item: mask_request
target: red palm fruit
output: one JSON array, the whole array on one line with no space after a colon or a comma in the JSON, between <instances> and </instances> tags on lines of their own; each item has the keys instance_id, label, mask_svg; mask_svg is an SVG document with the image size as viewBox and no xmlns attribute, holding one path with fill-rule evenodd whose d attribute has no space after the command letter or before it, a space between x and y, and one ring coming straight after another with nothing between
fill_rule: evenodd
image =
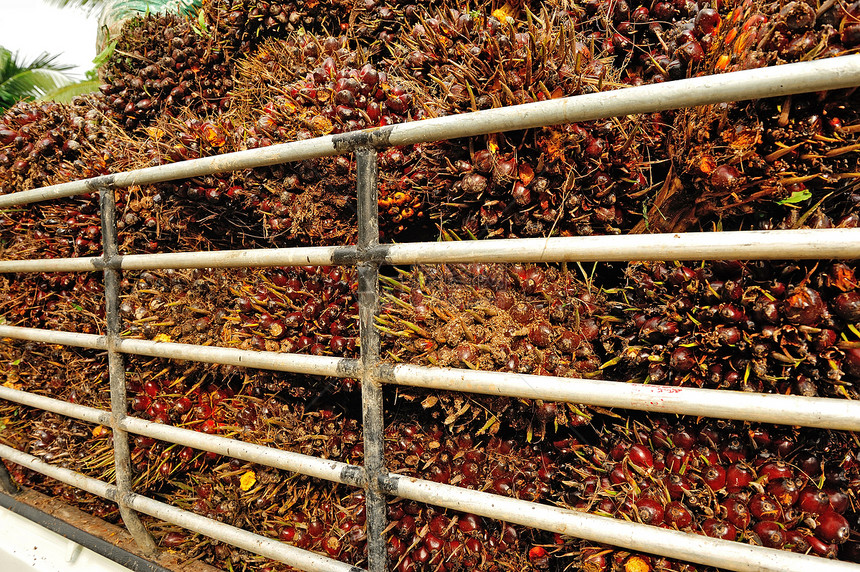
<instances>
[{"instance_id":1,"label":"red palm fruit","mask_svg":"<svg viewBox=\"0 0 860 572\"><path fill-rule=\"evenodd\" d=\"M146 395L139 395L134 397L131 401L131 408L135 411L141 412L147 410L150 406L152 402L150 397Z\"/></svg>"},{"instance_id":2,"label":"red palm fruit","mask_svg":"<svg viewBox=\"0 0 860 572\"><path fill-rule=\"evenodd\" d=\"M686 450L691 450L696 443L696 437L684 427L681 426L672 432L670 436L672 443L675 447L679 447Z\"/></svg>"},{"instance_id":3,"label":"red palm fruit","mask_svg":"<svg viewBox=\"0 0 860 572\"><path fill-rule=\"evenodd\" d=\"M412 552L411 554L413 558L416 562L420 564L424 564L428 562L430 558L430 552L425 546L421 545Z\"/></svg>"},{"instance_id":4,"label":"red palm fruit","mask_svg":"<svg viewBox=\"0 0 860 572\"><path fill-rule=\"evenodd\" d=\"M722 521L711 518L707 518L702 523L702 529L705 534L710 537L726 540L735 540L737 537L737 528L730 522Z\"/></svg>"},{"instance_id":5,"label":"red palm fruit","mask_svg":"<svg viewBox=\"0 0 860 572\"><path fill-rule=\"evenodd\" d=\"M747 528L751 520L751 516L748 510L747 504L737 498L729 498L722 504L726 511L726 518L739 529L744 530Z\"/></svg>"},{"instance_id":6,"label":"red palm fruit","mask_svg":"<svg viewBox=\"0 0 860 572\"><path fill-rule=\"evenodd\" d=\"M178 532L169 532L163 536L161 540L161 545L165 547L171 548L175 548L179 546L184 543L187 538L186 535Z\"/></svg>"},{"instance_id":7,"label":"red palm fruit","mask_svg":"<svg viewBox=\"0 0 860 572\"><path fill-rule=\"evenodd\" d=\"M144 389L145 393L151 397L156 397L160 390L158 383L152 380L148 380L148 381L144 383Z\"/></svg>"},{"instance_id":8,"label":"red palm fruit","mask_svg":"<svg viewBox=\"0 0 860 572\"><path fill-rule=\"evenodd\" d=\"M732 463L738 463L745 460L747 456L747 451L742 441L737 436L733 436L725 441L720 448L720 456L725 462Z\"/></svg>"},{"instance_id":9,"label":"red palm fruit","mask_svg":"<svg viewBox=\"0 0 860 572\"><path fill-rule=\"evenodd\" d=\"M719 463L719 455L711 448L704 445L699 445L694 448L693 454L697 461L703 462L707 465L715 465Z\"/></svg>"},{"instance_id":10,"label":"red palm fruit","mask_svg":"<svg viewBox=\"0 0 860 572\"><path fill-rule=\"evenodd\" d=\"M819 490L812 486L806 486L800 493L798 499L798 507L804 512L817 515L821 514L830 508L830 501L829 496L824 490Z\"/></svg>"},{"instance_id":11,"label":"red palm fruit","mask_svg":"<svg viewBox=\"0 0 860 572\"><path fill-rule=\"evenodd\" d=\"M750 499L749 506L750 513L756 518L763 521L775 521L781 518L782 514L781 508L778 502L769 495L764 493L760 493L755 495Z\"/></svg>"},{"instance_id":12,"label":"red palm fruit","mask_svg":"<svg viewBox=\"0 0 860 572\"><path fill-rule=\"evenodd\" d=\"M545 548L541 546L534 546L528 550L528 554L529 560L532 565L538 568L546 568L549 564L549 556Z\"/></svg>"},{"instance_id":13,"label":"red palm fruit","mask_svg":"<svg viewBox=\"0 0 860 572\"><path fill-rule=\"evenodd\" d=\"M781 461L772 461L765 464L758 468L758 473L759 477L765 476L770 482L778 479L788 479L793 477L793 470L789 465Z\"/></svg>"},{"instance_id":14,"label":"red palm fruit","mask_svg":"<svg viewBox=\"0 0 860 572\"><path fill-rule=\"evenodd\" d=\"M838 547L835 543L828 543L814 536L805 537L814 552L818 555L825 558L835 559L837 557Z\"/></svg>"},{"instance_id":15,"label":"red palm fruit","mask_svg":"<svg viewBox=\"0 0 860 572\"><path fill-rule=\"evenodd\" d=\"M610 451L610 456L614 461L618 462L622 460L629 449L630 449L631 445L628 441L623 440L618 442L614 445Z\"/></svg>"},{"instance_id":16,"label":"red palm fruit","mask_svg":"<svg viewBox=\"0 0 860 572\"><path fill-rule=\"evenodd\" d=\"M785 508L791 507L798 501L800 490L795 480L788 478L774 480L766 486L766 492L774 498Z\"/></svg>"},{"instance_id":17,"label":"red palm fruit","mask_svg":"<svg viewBox=\"0 0 860 572\"><path fill-rule=\"evenodd\" d=\"M424 545L429 551L434 552L441 550L444 545L444 541L438 536L432 533L428 533L424 540Z\"/></svg>"},{"instance_id":18,"label":"red palm fruit","mask_svg":"<svg viewBox=\"0 0 860 572\"><path fill-rule=\"evenodd\" d=\"M401 540L398 536L390 536L388 541L387 550L388 555L391 560L397 561L403 554L405 550L405 546Z\"/></svg>"},{"instance_id":19,"label":"red palm fruit","mask_svg":"<svg viewBox=\"0 0 860 572\"><path fill-rule=\"evenodd\" d=\"M410 556L404 556L397 568L397 572L416 572L417 568L414 562Z\"/></svg>"},{"instance_id":20,"label":"red palm fruit","mask_svg":"<svg viewBox=\"0 0 860 572\"><path fill-rule=\"evenodd\" d=\"M664 510L662 504L655 500L650 498L640 498L636 503L637 514L641 522L645 524L654 525L662 524L664 517Z\"/></svg>"},{"instance_id":21,"label":"red palm fruit","mask_svg":"<svg viewBox=\"0 0 860 572\"><path fill-rule=\"evenodd\" d=\"M735 166L727 165L722 165L712 170L710 177L710 182L713 187L719 191L724 192L729 191L738 185L741 178L741 174Z\"/></svg>"},{"instance_id":22,"label":"red palm fruit","mask_svg":"<svg viewBox=\"0 0 860 572\"><path fill-rule=\"evenodd\" d=\"M323 544L326 551L332 558L337 557L340 553L342 549L342 542L338 537L334 536L330 536L325 539Z\"/></svg>"},{"instance_id":23,"label":"red palm fruit","mask_svg":"<svg viewBox=\"0 0 860 572\"><path fill-rule=\"evenodd\" d=\"M702 474L702 481L714 491L718 491L724 488L726 484L726 470L721 465L715 464L709 466Z\"/></svg>"},{"instance_id":24,"label":"red palm fruit","mask_svg":"<svg viewBox=\"0 0 860 572\"><path fill-rule=\"evenodd\" d=\"M794 552L802 553L806 553L812 548L807 536L797 529L793 529L786 531L786 542L785 546Z\"/></svg>"},{"instance_id":25,"label":"red palm fruit","mask_svg":"<svg viewBox=\"0 0 860 572\"><path fill-rule=\"evenodd\" d=\"M843 350L845 356L843 363L844 368L847 373L855 377L860 377L860 348L851 348Z\"/></svg>"},{"instance_id":26,"label":"red palm fruit","mask_svg":"<svg viewBox=\"0 0 860 572\"><path fill-rule=\"evenodd\" d=\"M611 483L615 485L632 481L632 474L626 464L620 463L616 463L612 470L610 472L609 478Z\"/></svg>"},{"instance_id":27,"label":"red palm fruit","mask_svg":"<svg viewBox=\"0 0 860 572\"><path fill-rule=\"evenodd\" d=\"M441 538L444 538L446 535L448 527L450 523L450 519L443 515L435 515L431 520L429 526L431 532Z\"/></svg>"},{"instance_id":28,"label":"red palm fruit","mask_svg":"<svg viewBox=\"0 0 860 572\"><path fill-rule=\"evenodd\" d=\"M637 466L646 469L651 469L654 464L653 456L650 450L643 445L637 443L631 446L628 452L630 462Z\"/></svg>"},{"instance_id":29,"label":"red palm fruit","mask_svg":"<svg viewBox=\"0 0 860 572\"><path fill-rule=\"evenodd\" d=\"M691 371L697 365L696 354L691 348L681 346L675 349L671 355L669 364L676 371L683 373Z\"/></svg>"},{"instance_id":30,"label":"red palm fruit","mask_svg":"<svg viewBox=\"0 0 860 572\"><path fill-rule=\"evenodd\" d=\"M849 503L849 499L848 495L841 491L828 488L824 490L828 493L830 508L837 513L842 514L847 510Z\"/></svg>"},{"instance_id":31,"label":"red palm fruit","mask_svg":"<svg viewBox=\"0 0 860 572\"><path fill-rule=\"evenodd\" d=\"M744 464L734 463L726 471L726 490L731 493L740 491L747 487L751 483L754 478L752 470Z\"/></svg>"},{"instance_id":32,"label":"red palm fruit","mask_svg":"<svg viewBox=\"0 0 860 572\"><path fill-rule=\"evenodd\" d=\"M601 512L611 515L615 514L617 510L617 507L614 501L611 498L605 497L599 501L597 505L597 509Z\"/></svg>"},{"instance_id":33,"label":"red palm fruit","mask_svg":"<svg viewBox=\"0 0 860 572\"><path fill-rule=\"evenodd\" d=\"M760 521L754 525L753 529L760 539L763 545L767 547L780 549L786 544L786 533L781 525L773 521Z\"/></svg>"},{"instance_id":34,"label":"red palm fruit","mask_svg":"<svg viewBox=\"0 0 860 572\"><path fill-rule=\"evenodd\" d=\"M536 346L541 347L546 347L550 345L554 336L552 327L548 322L542 321L533 325L529 331L528 336L529 340Z\"/></svg>"},{"instance_id":35,"label":"red palm fruit","mask_svg":"<svg viewBox=\"0 0 860 572\"><path fill-rule=\"evenodd\" d=\"M827 311L826 306L818 292L806 286L800 286L794 290L790 296L785 300L784 305L786 319L791 323L800 325L815 326L827 316Z\"/></svg>"},{"instance_id":36,"label":"red palm fruit","mask_svg":"<svg viewBox=\"0 0 860 572\"><path fill-rule=\"evenodd\" d=\"M697 35L702 36L715 32L720 23L720 15L714 8L703 8L698 13L694 21L694 28Z\"/></svg>"},{"instance_id":37,"label":"red palm fruit","mask_svg":"<svg viewBox=\"0 0 860 572\"><path fill-rule=\"evenodd\" d=\"M833 307L836 314L847 322L855 323L860 321L860 293L854 291L842 293L833 300Z\"/></svg>"},{"instance_id":38,"label":"red palm fruit","mask_svg":"<svg viewBox=\"0 0 860 572\"><path fill-rule=\"evenodd\" d=\"M679 529L682 529L690 526L692 522L692 515L688 509L680 502L676 501L672 501L666 505L664 513L664 519L667 524L674 526Z\"/></svg>"},{"instance_id":39,"label":"red palm fruit","mask_svg":"<svg viewBox=\"0 0 860 572\"><path fill-rule=\"evenodd\" d=\"M815 530L815 534L824 541L837 544L841 544L847 541L850 535L850 526L847 520L841 515L831 510L822 513L817 520L818 524Z\"/></svg>"},{"instance_id":40,"label":"red palm fruit","mask_svg":"<svg viewBox=\"0 0 860 572\"><path fill-rule=\"evenodd\" d=\"M459 517L458 526L461 532L466 533L482 530L481 518L475 514L467 513Z\"/></svg>"},{"instance_id":41,"label":"red palm fruit","mask_svg":"<svg viewBox=\"0 0 860 572\"><path fill-rule=\"evenodd\" d=\"M609 563L606 557L608 551L597 548L584 548L581 552L581 557L580 570L583 572L605 572L609 567Z\"/></svg>"},{"instance_id":42,"label":"red palm fruit","mask_svg":"<svg viewBox=\"0 0 860 572\"><path fill-rule=\"evenodd\" d=\"M686 476L675 474L670 474L663 480L671 499L676 500L682 499L692 488L690 481Z\"/></svg>"},{"instance_id":43,"label":"red palm fruit","mask_svg":"<svg viewBox=\"0 0 860 572\"><path fill-rule=\"evenodd\" d=\"M665 465L667 470L673 473L679 473L687 467L689 463L690 457L689 451L679 447L675 447L665 458Z\"/></svg>"}]
</instances>

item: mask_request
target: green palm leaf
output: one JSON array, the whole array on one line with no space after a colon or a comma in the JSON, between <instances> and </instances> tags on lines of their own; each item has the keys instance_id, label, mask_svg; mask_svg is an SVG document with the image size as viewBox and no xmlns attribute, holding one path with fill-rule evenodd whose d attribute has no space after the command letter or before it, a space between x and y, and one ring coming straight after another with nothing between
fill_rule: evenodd
<instances>
[{"instance_id":1,"label":"green palm leaf","mask_svg":"<svg viewBox=\"0 0 860 572\"><path fill-rule=\"evenodd\" d=\"M87 80L63 86L48 92L39 98L39 101L53 101L59 103L70 103L74 97L97 91L101 82L97 80Z\"/></svg>"},{"instance_id":2,"label":"green palm leaf","mask_svg":"<svg viewBox=\"0 0 860 572\"><path fill-rule=\"evenodd\" d=\"M55 63L59 56L46 53L41 54L27 65L20 60L17 53L13 55L9 50L0 46L0 111L7 109L19 100L36 98L70 84L76 81L65 72L74 66Z\"/></svg>"}]
</instances>

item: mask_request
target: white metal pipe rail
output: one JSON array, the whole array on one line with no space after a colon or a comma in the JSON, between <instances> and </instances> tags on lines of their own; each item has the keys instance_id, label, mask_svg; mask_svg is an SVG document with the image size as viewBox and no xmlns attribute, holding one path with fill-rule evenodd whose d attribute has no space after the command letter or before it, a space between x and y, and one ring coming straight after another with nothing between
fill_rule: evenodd
<instances>
[{"instance_id":1,"label":"white metal pipe rail","mask_svg":"<svg viewBox=\"0 0 860 572\"><path fill-rule=\"evenodd\" d=\"M721 232L719 244L713 241L713 233L704 232L550 238L513 239L448 242L426 242L379 245L367 249L365 256L381 264L397 265L447 263L524 263L637 261L656 260L699 261L703 260L848 259L860 256L860 229L810 229ZM136 270L216 268L279 267L306 265L321 266L350 264L358 259L359 253L355 246L220 251L116 256L112 263L117 270ZM64 272L99 271L105 267L100 257L0 261L0 273L25 272Z\"/></svg>"},{"instance_id":2,"label":"white metal pipe rail","mask_svg":"<svg viewBox=\"0 0 860 572\"><path fill-rule=\"evenodd\" d=\"M351 152L358 156L359 246L125 256L113 253L107 243L103 257L0 262L0 272L105 271L107 278L122 269L327 265L358 265L360 280L361 361L164 343L79 334L0 326L0 336L126 353L362 379L366 457L364 467L323 463L317 459L123 416L121 411L112 415L34 395L0 387L0 398L109 424L117 431L130 431L349 484L367 488L369 569L374 572L385 569L384 493L630 548L735 570L860 570L856 565L683 534L385 473L382 457L381 383L391 383L681 413L857 430L857 407L843 400L756 395L724 391L635 385L591 380L563 380L534 376L385 365L378 362L378 339L372 326L378 302L378 265L447 262L541 262L560 261L849 258L860 258L860 230L711 233L381 245L374 238L378 216L375 205L377 148L714 103L860 86L860 54L823 60L638 87L364 130L94 178L0 196L0 208L122 187L147 184ZM0 456L140 511L307 570L357 569L178 509L55 466L1 445ZM110 367L112 401L120 401L125 391L119 370ZM116 304L108 304L108 321L116 320ZM108 301L117 294L109 279L106 284ZM113 215L102 205L104 221Z\"/></svg>"}]
</instances>

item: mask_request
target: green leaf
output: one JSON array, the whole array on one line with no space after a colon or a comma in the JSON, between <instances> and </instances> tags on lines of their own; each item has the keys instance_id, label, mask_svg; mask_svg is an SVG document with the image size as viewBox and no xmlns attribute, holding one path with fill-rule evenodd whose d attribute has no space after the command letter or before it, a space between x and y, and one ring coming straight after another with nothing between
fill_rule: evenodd
<instances>
[{"instance_id":1,"label":"green leaf","mask_svg":"<svg viewBox=\"0 0 860 572\"><path fill-rule=\"evenodd\" d=\"M20 365L21 361L21 359L20 358L11 362L11 365L16 366Z\"/></svg>"},{"instance_id":2,"label":"green leaf","mask_svg":"<svg viewBox=\"0 0 860 572\"><path fill-rule=\"evenodd\" d=\"M89 80L75 83L55 89L46 93L37 100L42 101L53 101L59 103L70 103L74 97L85 94L94 92L98 90L100 82L96 80Z\"/></svg>"},{"instance_id":3,"label":"green leaf","mask_svg":"<svg viewBox=\"0 0 860 572\"><path fill-rule=\"evenodd\" d=\"M76 81L66 73L72 66L56 63L57 55L51 55L43 53L30 63L26 64L19 60L17 53L13 55L10 51L0 46L0 112L14 105L17 101L39 97L50 91L54 90Z\"/></svg>"},{"instance_id":4,"label":"green leaf","mask_svg":"<svg viewBox=\"0 0 860 572\"><path fill-rule=\"evenodd\" d=\"M77 311L82 312L84 311L83 307L79 305L76 303L72 303L73 308Z\"/></svg>"},{"instance_id":5,"label":"green leaf","mask_svg":"<svg viewBox=\"0 0 860 572\"><path fill-rule=\"evenodd\" d=\"M106 46L92 61L92 62L96 68L102 67L110 58L113 54L115 50L117 44L117 40L111 40Z\"/></svg>"},{"instance_id":6,"label":"green leaf","mask_svg":"<svg viewBox=\"0 0 860 572\"><path fill-rule=\"evenodd\" d=\"M805 189L803 190L793 192L790 196L784 199L775 202L780 205L796 204L807 200L812 198L812 194L809 190Z\"/></svg>"}]
</instances>

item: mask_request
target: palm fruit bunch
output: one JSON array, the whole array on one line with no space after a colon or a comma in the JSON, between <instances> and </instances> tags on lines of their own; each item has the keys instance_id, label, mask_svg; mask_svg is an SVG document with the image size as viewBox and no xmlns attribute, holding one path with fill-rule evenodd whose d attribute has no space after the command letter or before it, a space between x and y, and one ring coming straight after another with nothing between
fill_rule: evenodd
<instances>
[{"instance_id":1,"label":"palm fruit bunch","mask_svg":"<svg viewBox=\"0 0 860 572\"><path fill-rule=\"evenodd\" d=\"M196 22L175 15L156 14L130 20L125 24L106 65L100 71L101 85L100 110L122 129L131 132L138 127L145 126L164 113L174 114L183 109L191 108L203 113L217 113L228 107L227 94L233 86L229 67L225 65L223 56Z\"/></svg>"},{"instance_id":2,"label":"palm fruit bunch","mask_svg":"<svg viewBox=\"0 0 860 572\"><path fill-rule=\"evenodd\" d=\"M854 207L850 200L859 170L856 133L859 123L853 89L692 108L678 113L670 144L674 167L663 188L654 198L653 207L666 214L650 221L654 228L673 232L722 220L726 224L767 228L797 225L797 205L816 205L824 200ZM805 2L791 2L781 6L744 3L716 22L720 42L710 51L703 68L708 72L731 71L840 55L854 50L858 40L848 30L858 23L858 8L834 5L819 14ZM849 221L822 220L818 226L855 225L853 216Z\"/></svg>"},{"instance_id":3,"label":"palm fruit bunch","mask_svg":"<svg viewBox=\"0 0 860 572\"><path fill-rule=\"evenodd\" d=\"M26 391L89 406L110 409L110 402L107 375L107 360L103 353L84 349L11 340L5 340L0 346L0 361L3 365L0 380L5 387ZM0 442L37 457L46 462L82 472L91 477L113 479L113 453L110 429L6 401L0 401ZM119 513L114 503L56 481L24 467L6 462L14 481L75 505L88 512L111 522L119 521Z\"/></svg>"},{"instance_id":4,"label":"palm fruit bunch","mask_svg":"<svg viewBox=\"0 0 860 572\"><path fill-rule=\"evenodd\" d=\"M95 151L105 140L100 116L84 98L76 98L72 105L21 102L10 108L0 120L0 193L4 194L104 174L104 161ZM97 197L89 194L73 198L3 210L0 214L0 235L3 245L4 258L64 257L88 254L99 247L100 228Z\"/></svg>"},{"instance_id":5,"label":"palm fruit bunch","mask_svg":"<svg viewBox=\"0 0 860 572\"><path fill-rule=\"evenodd\" d=\"M84 98L77 98L70 106L49 102L40 103L20 102L8 110L0 121L0 191L4 194L18 190L50 185L74 179L102 174L96 166L81 160L83 148L96 147L104 143L100 116L86 104Z\"/></svg>"},{"instance_id":6,"label":"palm fruit bunch","mask_svg":"<svg viewBox=\"0 0 860 572\"><path fill-rule=\"evenodd\" d=\"M120 306L125 336L193 344L216 345L246 349L355 357L357 341L357 302L355 298L355 272L350 268L309 266L255 270L223 271L177 271L143 272L135 279L131 275L122 281L125 288Z\"/></svg>"},{"instance_id":7,"label":"palm fruit bunch","mask_svg":"<svg viewBox=\"0 0 860 572\"><path fill-rule=\"evenodd\" d=\"M662 115L656 115L572 124L436 144L445 154L427 154L418 165L422 172L437 173L449 181L443 194L432 197L438 207L438 225L482 237L504 237L615 233L631 227L641 216L638 200L660 176L651 172L651 166L663 159L657 143L665 138ZM413 78L413 90L420 95L428 117L544 100L622 86L617 71L586 43L574 17L566 11L544 12L527 20L515 20L510 14L517 12L509 6L490 15L443 10L409 27L393 47L392 65L404 76ZM656 149L647 159L642 153L646 140Z\"/></svg>"},{"instance_id":8,"label":"palm fruit bunch","mask_svg":"<svg viewBox=\"0 0 860 572\"><path fill-rule=\"evenodd\" d=\"M556 268L527 265L475 265L416 266L411 272L401 271L397 277L383 277L386 286L381 313L377 320L383 343L383 358L394 362L565 377L596 377L604 359L597 341L603 328L602 299L575 277ZM590 420L591 413L571 404L533 403L510 398L472 396L466 400L461 395L435 392L431 395L401 386L397 391L403 400L419 401L435 417L445 416L445 424L456 426L471 423L477 418L485 419L495 433L503 426L532 433L544 434L547 425L584 425Z\"/></svg>"},{"instance_id":9,"label":"palm fruit bunch","mask_svg":"<svg viewBox=\"0 0 860 572\"><path fill-rule=\"evenodd\" d=\"M850 434L818 430L799 431L793 428L723 421L696 421L660 416L644 416L605 426L597 442L589 443L569 439L557 443L563 455L556 463L576 478L569 479L565 502L577 509L651 525L842 560L858 561L856 534L858 510L855 499L860 484L856 444ZM698 568L650 556L616 552L610 547L586 546L580 550L580 568L589 572L616 570L694 570Z\"/></svg>"},{"instance_id":10,"label":"palm fruit bunch","mask_svg":"<svg viewBox=\"0 0 860 572\"><path fill-rule=\"evenodd\" d=\"M95 273L68 274L62 273L36 274L4 275L0 276L0 314L4 317L6 325L43 328L92 334L99 333L104 316L104 298L101 276Z\"/></svg>"},{"instance_id":11,"label":"palm fruit bunch","mask_svg":"<svg viewBox=\"0 0 860 572\"><path fill-rule=\"evenodd\" d=\"M630 286L621 290L617 299L610 303L621 319L605 339L607 351L619 359L603 371L608 378L662 384L837 397L855 399L857 394L855 378L860 374L855 346L857 314L854 310L857 285L854 266L842 262L810 266L783 262L724 262L691 266L644 263L628 266Z\"/></svg>"},{"instance_id":12,"label":"palm fruit bunch","mask_svg":"<svg viewBox=\"0 0 860 572\"><path fill-rule=\"evenodd\" d=\"M214 40L229 57L237 58L254 51L261 42L269 38L283 38L299 32L309 32L315 35L325 33L339 35L344 31L342 25L348 25L351 15L355 12L364 15L368 10L362 10L352 2L309 3L248 0L218 0L207 3L203 8L203 13Z\"/></svg>"}]
</instances>

